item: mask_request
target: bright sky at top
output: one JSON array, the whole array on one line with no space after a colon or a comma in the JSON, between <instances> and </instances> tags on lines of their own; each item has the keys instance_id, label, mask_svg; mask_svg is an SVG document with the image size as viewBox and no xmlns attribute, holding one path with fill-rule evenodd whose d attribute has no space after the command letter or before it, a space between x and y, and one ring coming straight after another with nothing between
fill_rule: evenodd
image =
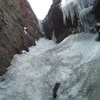
<instances>
[{"instance_id":1,"label":"bright sky at top","mask_svg":"<svg viewBox=\"0 0 100 100\"><path fill-rule=\"evenodd\" d=\"M38 19L43 20L47 14L51 4L52 4L52 0L28 0L32 8Z\"/></svg>"}]
</instances>

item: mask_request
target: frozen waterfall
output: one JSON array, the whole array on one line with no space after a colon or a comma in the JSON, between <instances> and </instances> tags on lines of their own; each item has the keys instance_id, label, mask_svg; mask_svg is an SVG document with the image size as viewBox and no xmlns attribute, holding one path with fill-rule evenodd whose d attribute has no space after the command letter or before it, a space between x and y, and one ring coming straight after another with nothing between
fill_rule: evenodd
<instances>
[{"instance_id":1,"label":"frozen waterfall","mask_svg":"<svg viewBox=\"0 0 100 100\"><path fill-rule=\"evenodd\" d=\"M86 32L90 31L91 27L93 27L95 25L95 21L94 17L91 12L93 5L95 0L62 0L61 5L61 9L63 13L63 18L65 25L66 23L66 18L69 18L70 15L72 22L73 23L75 16L76 15L79 20L80 24L81 23L83 27L85 32Z\"/></svg>"},{"instance_id":2,"label":"frozen waterfall","mask_svg":"<svg viewBox=\"0 0 100 100\"><path fill-rule=\"evenodd\" d=\"M2 77L5 78L5 81L0 82L0 100L54 100L52 96L52 93L55 83L59 82L61 84L57 92L57 96L56 100L100 100L100 71L100 43L95 41L95 39L97 36L97 34L79 33L81 34L71 35L64 40L59 44L56 44L52 41L42 38L37 42L37 46L35 47L33 46L29 48L29 52L22 51L24 52L20 55L17 55L13 58L11 66L8 68L8 72Z\"/></svg>"}]
</instances>

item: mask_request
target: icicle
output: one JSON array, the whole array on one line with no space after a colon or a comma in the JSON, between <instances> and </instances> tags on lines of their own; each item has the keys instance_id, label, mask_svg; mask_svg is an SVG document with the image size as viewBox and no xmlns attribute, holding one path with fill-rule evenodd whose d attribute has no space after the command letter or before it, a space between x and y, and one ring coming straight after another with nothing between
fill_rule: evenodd
<instances>
[{"instance_id":1,"label":"icicle","mask_svg":"<svg viewBox=\"0 0 100 100\"><path fill-rule=\"evenodd\" d=\"M90 15L88 15L90 18L89 20L87 17L87 15L91 10L92 8L92 6L95 0L62 0L61 5L61 9L63 13L63 20L66 26L66 17L69 18L67 17L71 16L71 20L73 24L75 13L76 15L79 19L84 28L85 31L89 30L91 26L91 22L88 21L90 20L90 21L94 18L93 17L90 13Z\"/></svg>"}]
</instances>

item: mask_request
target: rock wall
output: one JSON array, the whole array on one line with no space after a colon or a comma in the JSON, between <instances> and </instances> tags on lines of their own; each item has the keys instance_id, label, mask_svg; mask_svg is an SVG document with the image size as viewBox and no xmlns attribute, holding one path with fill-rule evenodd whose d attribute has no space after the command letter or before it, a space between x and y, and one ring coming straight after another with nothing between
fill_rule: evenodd
<instances>
[{"instance_id":1,"label":"rock wall","mask_svg":"<svg viewBox=\"0 0 100 100\"><path fill-rule=\"evenodd\" d=\"M100 0L95 0L93 8L93 13L95 16L98 22L100 22Z\"/></svg>"},{"instance_id":2,"label":"rock wall","mask_svg":"<svg viewBox=\"0 0 100 100\"><path fill-rule=\"evenodd\" d=\"M39 33L38 24L37 26L38 21L27 0L0 0L0 75L4 74L7 69L7 68L10 64L13 57L16 53L20 53L21 50L27 50L28 52L28 47L32 45L35 45L35 39L36 41L39 37Z\"/></svg>"},{"instance_id":3,"label":"rock wall","mask_svg":"<svg viewBox=\"0 0 100 100\"><path fill-rule=\"evenodd\" d=\"M87 32L91 31L91 26L92 28L94 24L95 24L95 20L93 16L91 10L93 9L90 9L92 5L92 4L82 4L83 5L84 5L84 8L78 12L78 10L79 10L77 6L81 6L77 4L79 3L74 3L74 1L70 2L70 4L69 5L65 4L67 5L67 9L65 6L64 12L61 10L64 10L60 7L62 7L61 5L61 1L63 0L53 0L53 4L52 4L50 9L46 17L43 22L43 24L46 36L48 39L52 39L52 37L53 31L57 40L55 41L58 43L60 42L68 36L68 35L82 32ZM82 0L85 2L84 3L89 3L87 2L86 2L87 0L85 1L86 0ZM80 4L83 3L83 2L82 2L79 0L80 2ZM72 16L73 14L73 18L72 20ZM94 23L91 23L93 22L94 20ZM68 0L70 1L72 0ZM65 15L67 16L64 16Z\"/></svg>"},{"instance_id":4,"label":"rock wall","mask_svg":"<svg viewBox=\"0 0 100 100\"><path fill-rule=\"evenodd\" d=\"M69 18L66 18L66 26L63 20L63 14L60 8L60 6L61 0L53 0L53 4L52 4L50 9L46 17L43 22L45 32L46 36L48 39L52 39L52 32L56 33L55 34L56 40L57 38L56 42L58 43L62 41L64 39L69 35L71 34L74 29L76 29L77 32L78 20L78 19L76 15L74 16L75 18L73 19L75 19L73 23L73 25L70 17L69 15Z\"/></svg>"}]
</instances>

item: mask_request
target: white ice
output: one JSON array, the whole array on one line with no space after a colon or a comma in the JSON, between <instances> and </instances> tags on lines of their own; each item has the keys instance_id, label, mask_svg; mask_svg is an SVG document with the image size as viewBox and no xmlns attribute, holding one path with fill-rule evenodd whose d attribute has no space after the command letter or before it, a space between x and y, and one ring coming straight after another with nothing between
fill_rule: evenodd
<instances>
[{"instance_id":1,"label":"white ice","mask_svg":"<svg viewBox=\"0 0 100 100\"><path fill-rule=\"evenodd\" d=\"M95 24L98 26L100 26L100 22Z\"/></svg>"},{"instance_id":2,"label":"white ice","mask_svg":"<svg viewBox=\"0 0 100 100\"><path fill-rule=\"evenodd\" d=\"M53 88L55 84L55 83L60 82L61 84L58 90L57 95L58 95L56 100L85 100L87 99L81 95L83 94L78 91L80 91L89 72L88 71L88 66L86 67L82 65L86 64L85 65L89 62L100 58L100 43L95 41L95 39L97 36L97 34L82 33L74 35L71 35L64 40L59 44L58 45L56 44L52 41L42 38L38 41L36 46L35 47L33 46L29 48L29 52L23 51L23 54L19 55L15 55L15 56L12 61L11 65L8 69L8 71L5 76L3 77L7 79L3 82L0 82L0 100L53 100L52 93Z\"/></svg>"},{"instance_id":3,"label":"white ice","mask_svg":"<svg viewBox=\"0 0 100 100\"><path fill-rule=\"evenodd\" d=\"M61 5L61 9L63 13L63 18L65 25L66 23L66 17L69 18L67 17L71 16L72 24L73 22L73 21L75 17L74 18L75 14L76 14L76 15L79 19L79 21L82 25L84 29L84 31L87 31L85 32L89 31L90 27L91 29L91 24L93 26L95 22L94 17L91 13L89 13L92 9L93 3L94 5L94 0L62 0Z\"/></svg>"},{"instance_id":4,"label":"white ice","mask_svg":"<svg viewBox=\"0 0 100 100\"><path fill-rule=\"evenodd\" d=\"M38 25L41 33L44 35L46 33L44 31L42 22L44 22L42 20L38 20Z\"/></svg>"}]
</instances>

